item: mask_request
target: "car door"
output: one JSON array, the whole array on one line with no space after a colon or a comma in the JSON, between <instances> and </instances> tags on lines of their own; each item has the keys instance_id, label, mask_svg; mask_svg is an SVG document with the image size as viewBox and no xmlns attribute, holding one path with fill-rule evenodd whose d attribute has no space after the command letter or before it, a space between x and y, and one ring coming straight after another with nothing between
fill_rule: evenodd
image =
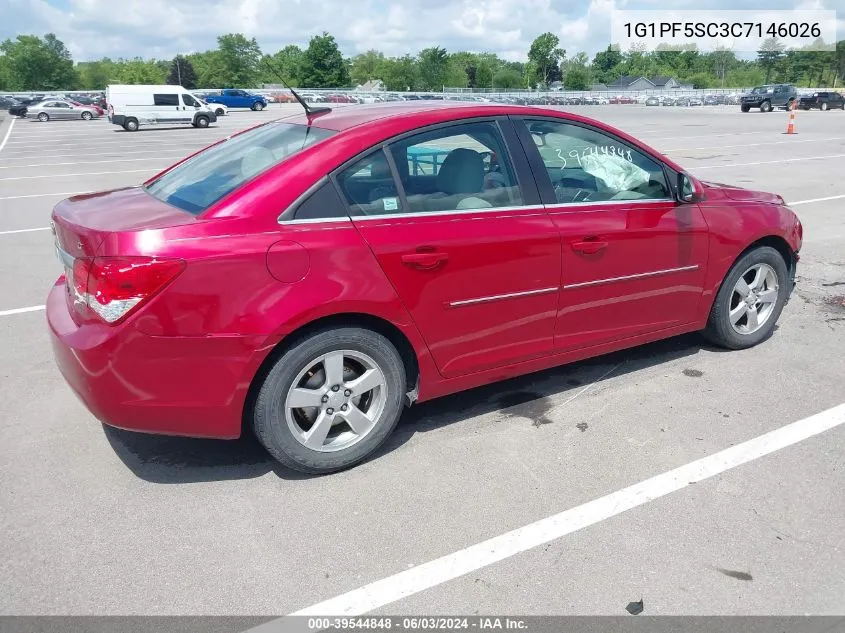
<instances>
[{"instance_id":1,"label":"car door","mask_svg":"<svg viewBox=\"0 0 845 633\"><path fill-rule=\"evenodd\" d=\"M476 120L428 128L397 139L352 164L333 176L349 207L352 220L415 321L441 373L447 378L514 363L551 353L560 279L560 240L553 222L540 203L539 195L509 120ZM427 152L443 153L442 159L421 164L419 156Z\"/></svg>"},{"instance_id":2,"label":"car door","mask_svg":"<svg viewBox=\"0 0 845 633\"><path fill-rule=\"evenodd\" d=\"M248 99L246 95L243 91L235 90L230 93L232 100L233 107L244 108L249 106Z\"/></svg>"},{"instance_id":3,"label":"car door","mask_svg":"<svg viewBox=\"0 0 845 633\"><path fill-rule=\"evenodd\" d=\"M57 102L56 105L57 118L65 120L78 117L79 113L71 104L64 102Z\"/></svg>"},{"instance_id":4,"label":"car door","mask_svg":"<svg viewBox=\"0 0 845 633\"><path fill-rule=\"evenodd\" d=\"M534 168L546 207L560 233L562 244L562 280L555 332L555 348L561 350L581 348L659 331L695 321L704 286L708 248L708 229L698 205L677 203L662 162L617 137L587 124L537 118L523 118L516 127Z\"/></svg>"}]
</instances>

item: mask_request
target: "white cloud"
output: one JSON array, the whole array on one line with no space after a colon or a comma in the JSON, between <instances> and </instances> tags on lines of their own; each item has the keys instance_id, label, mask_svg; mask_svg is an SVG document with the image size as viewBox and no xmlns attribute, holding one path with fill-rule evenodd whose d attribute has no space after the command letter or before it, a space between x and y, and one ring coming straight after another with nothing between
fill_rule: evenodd
<instances>
[{"instance_id":1,"label":"white cloud","mask_svg":"<svg viewBox=\"0 0 845 633\"><path fill-rule=\"evenodd\" d=\"M312 36L327 31L336 37L344 54L351 55L373 48L390 55L414 54L427 46L441 46L449 50L490 51L512 60L524 60L532 39L546 30L558 34L569 56L583 50L592 54L608 46L610 35L610 11L614 8L665 8L666 0L404 0L401 4L385 0L326 0L304 2L300 0L120 0L0 0L0 40L20 34L53 32L66 43L76 59L95 59L102 56L170 58L178 52L192 52L215 47L215 35L237 31L256 38L264 51L272 52L292 43L304 46ZM744 9L777 9L822 6L845 13L845 0L744 0ZM701 0L672 0L672 8L697 8ZM731 8L735 3L728 0L714 0L710 9Z\"/></svg>"}]
</instances>

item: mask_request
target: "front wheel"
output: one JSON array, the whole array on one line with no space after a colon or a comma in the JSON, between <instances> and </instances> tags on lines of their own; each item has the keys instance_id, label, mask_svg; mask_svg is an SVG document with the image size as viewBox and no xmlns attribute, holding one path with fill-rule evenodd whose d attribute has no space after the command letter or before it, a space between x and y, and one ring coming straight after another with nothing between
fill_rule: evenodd
<instances>
[{"instance_id":1,"label":"front wheel","mask_svg":"<svg viewBox=\"0 0 845 633\"><path fill-rule=\"evenodd\" d=\"M826 102L822 102L820 106L820 110L825 111L829 110L828 109L828 103Z\"/></svg>"},{"instance_id":2,"label":"front wheel","mask_svg":"<svg viewBox=\"0 0 845 633\"><path fill-rule=\"evenodd\" d=\"M202 116L198 117L195 122L195 126L199 128L206 128L208 127L210 122L208 117Z\"/></svg>"},{"instance_id":3,"label":"front wheel","mask_svg":"<svg viewBox=\"0 0 845 633\"><path fill-rule=\"evenodd\" d=\"M789 295L789 273L782 255L774 248L762 246L749 251L738 260L727 274L713 304L704 336L714 344L730 349L744 349L758 344L770 336Z\"/></svg>"},{"instance_id":4,"label":"front wheel","mask_svg":"<svg viewBox=\"0 0 845 633\"><path fill-rule=\"evenodd\" d=\"M46 112L42 112L38 114L38 120L42 122L46 122L49 121L49 116Z\"/></svg>"},{"instance_id":5,"label":"front wheel","mask_svg":"<svg viewBox=\"0 0 845 633\"><path fill-rule=\"evenodd\" d=\"M741 111L744 113L746 113L750 111L750 107L748 106L742 105L741 107Z\"/></svg>"},{"instance_id":6,"label":"front wheel","mask_svg":"<svg viewBox=\"0 0 845 633\"><path fill-rule=\"evenodd\" d=\"M255 111L260 111L264 109L264 107L263 103L257 102L253 104L252 109Z\"/></svg>"},{"instance_id":7,"label":"front wheel","mask_svg":"<svg viewBox=\"0 0 845 633\"><path fill-rule=\"evenodd\" d=\"M224 115L224 113L223 109L217 109L215 112L216 116L218 116L219 117Z\"/></svg>"},{"instance_id":8,"label":"front wheel","mask_svg":"<svg viewBox=\"0 0 845 633\"><path fill-rule=\"evenodd\" d=\"M139 127L139 123L135 118L131 118L124 121L123 125L124 129L129 132L134 132L138 131Z\"/></svg>"},{"instance_id":9,"label":"front wheel","mask_svg":"<svg viewBox=\"0 0 845 633\"><path fill-rule=\"evenodd\" d=\"M320 332L297 342L276 360L259 389L252 412L252 425L259 440L272 455L284 465L301 472L319 474L342 470L363 461L382 445L396 425L402 412L406 381L404 365L395 347L383 336L371 330L352 327L345 327Z\"/></svg>"}]
</instances>

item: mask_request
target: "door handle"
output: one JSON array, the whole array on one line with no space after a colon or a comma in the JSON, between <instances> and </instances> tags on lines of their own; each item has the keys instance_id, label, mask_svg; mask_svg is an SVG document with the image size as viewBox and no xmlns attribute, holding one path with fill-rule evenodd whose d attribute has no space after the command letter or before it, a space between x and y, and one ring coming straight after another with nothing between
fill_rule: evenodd
<instances>
[{"instance_id":1,"label":"door handle","mask_svg":"<svg viewBox=\"0 0 845 633\"><path fill-rule=\"evenodd\" d=\"M588 239L582 241L571 243L573 250L587 254L595 254L608 247L608 242Z\"/></svg>"},{"instance_id":2,"label":"door handle","mask_svg":"<svg viewBox=\"0 0 845 633\"><path fill-rule=\"evenodd\" d=\"M448 254L440 252L425 252L419 253L405 254L401 256L401 261L405 264L418 269L424 270L428 270L436 268L448 260Z\"/></svg>"}]
</instances>

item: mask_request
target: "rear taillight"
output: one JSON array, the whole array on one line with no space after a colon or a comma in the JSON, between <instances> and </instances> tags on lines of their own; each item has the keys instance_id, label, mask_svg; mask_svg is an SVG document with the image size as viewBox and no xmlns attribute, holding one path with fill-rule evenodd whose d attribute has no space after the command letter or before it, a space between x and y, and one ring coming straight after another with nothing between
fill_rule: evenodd
<instances>
[{"instance_id":1,"label":"rear taillight","mask_svg":"<svg viewBox=\"0 0 845 633\"><path fill-rule=\"evenodd\" d=\"M185 268L185 262L177 259L158 259L150 257L97 257L95 258L79 258L74 261L72 284L79 302L83 303L103 320L111 324L117 323L132 311L160 291L177 276Z\"/></svg>"}]
</instances>

